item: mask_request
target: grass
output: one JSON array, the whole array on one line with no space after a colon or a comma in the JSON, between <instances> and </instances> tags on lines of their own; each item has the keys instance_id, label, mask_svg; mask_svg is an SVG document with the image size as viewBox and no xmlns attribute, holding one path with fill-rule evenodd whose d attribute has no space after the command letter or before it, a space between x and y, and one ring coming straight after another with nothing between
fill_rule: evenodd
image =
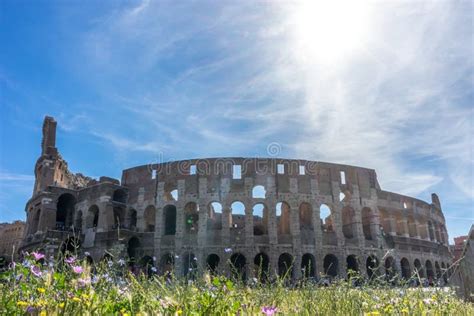
<instances>
[{"instance_id":1,"label":"grass","mask_svg":"<svg viewBox=\"0 0 474 316\"><path fill-rule=\"evenodd\" d=\"M289 287L281 279L269 285L253 281L251 285L233 281L221 276L204 275L194 280L175 279L156 276L150 277L133 275L126 269L124 260L110 261L97 266L93 274L86 262L71 257L64 260L42 258L41 254L35 253L30 255L21 263L14 264L0 275L0 315L194 315L375 315L474 315L474 305L458 299L450 288L393 287L383 282L375 282L355 287L350 284L354 282L341 280L328 286L319 286L308 282Z\"/></svg>"}]
</instances>

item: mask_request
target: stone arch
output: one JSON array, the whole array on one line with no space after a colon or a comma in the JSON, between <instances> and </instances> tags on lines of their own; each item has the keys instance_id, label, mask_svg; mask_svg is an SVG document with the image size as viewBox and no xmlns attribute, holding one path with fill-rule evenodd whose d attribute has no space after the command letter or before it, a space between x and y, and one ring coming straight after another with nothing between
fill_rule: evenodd
<instances>
[{"instance_id":1,"label":"stone arch","mask_svg":"<svg viewBox=\"0 0 474 316\"><path fill-rule=\"evenodd\" d=\"M411 269L410 264L407 258L402 258L400 262L401 270L402 277L406 280L408 280L411 276Z\"/></svg>"},{"instance_id":2,"label":"stone arch","mask_svg":"<svg viewBox=\"0 0 474 316\"><path fill-rule=\"evenodd\" d=\"M88 210L88 214L86 218L86 228L95 228L98 226L99 216L99 209L97 205L91 205Z\"/></svg>"},{"instance_id":3,"label":"stone arch","mask_svg":"<svg viewBox=\"0 0 474 316\"><path fill-rule=\"evenodd\" d=\"M359 273L359 261L357 256L355 255L349 255L346 259L347 271L347 275L350 276L354 274Z\"/></svg>"},{"instance_id":4,"label":"stone arch","mask_svg":"<svg viewBox=\"0 0 474 316\"><path fill-rule=\"evenodd\" d=\"M175 235L176 233L176 223L177 215L176 206L174 205L166 205L163 210L163 214L164 218L163 222L164 224L164 235Z\"/></svg>"},{"instance_id":5,"label":"stone arch","mask_svg":"<svg viewBox=\"0 0 474 316\"><path fill-rule=\"evenodd\" d=\"M361 212L363 233L366 240L373 240L375 239L375 235L372 228L375 222L375 215L373 211L368 207L364 207Z\"/></svg>"},{"instance_id":6,"label":"stone arch","mask_svg":"<svg viewBox=\"0 0 474 316\"><path fill-rule=\"evenodd\" d=\"M147 232L154 232L155 230L156 214L156 210L154 206L152 205L148 205L150 206L147 206L144 212L144 231Z\"/></svg>"},{"instance_id":7,"label":"stone arch","mask_svg":"<svg viewBox=\"0 0 474 316\"><path fill-rule=\"evenodd\" d=\"M267 282L269 279L269 270L270 262L269 258L267 254L263 252L259 252L255 257L254 260L255 272L255 276L256 274L258 280L263 283Z\"/></svg>"},{"instance_id":8,"label":"stone arch","mask_svg":"<svg viewBox=\"0 0 474 316\"><path fill-rule=\"evenodd\" d=\"M125 217L125 211L123 207L119 206L115 206L113 209L114 219L114 227L116 228L120 228L124 227Z\"/></svg>"},{"instance_id":9,"label":"stone arch","mask_svg":"<svg viewBox=\"0 0 474 316\"><path fill-rule=\"evenodd\" d=\"M311 278L315 277L316 267L315 258L312 254L308 253L306 253L302 256L301 263L301 270L304 278Z\"/></svg>"},{"instance_id":10,"label":"stone arch","mask_svg":"<svg viewBox=\"0 0 474 316\"><path fill-rule=\"evenodd\" d=\"M175 186L171 184L166 184L165 186L163 199L167 202L173 202L178 201L179 197L179 193Z\"/></svg>"},{"instance_id":11,"label":"stone arch","mask_svg":"<svg viewBox=\"0 0 474 316\"><path fill-rule=\"evenodd\" d=\"M138 259L139 254L139 250L141 246L140 239L139 241L138 237L135 236L130 238L127 244L127 252L129 259L129 260L131 263L135 263Z\"/></svg>"},{"instance_id":12,"label":"stone arch","mask_svg":"<svg viewBox=\"0 0 474 316\"><path fill-rule=\"evenodd\" d=\"M374 255L372 255L368 257L366 261L366 268L367 274L369 278L376 277L379 275L379 269L380 267L378 258Z\"/></svg>"},{"instance_id":13,"label":"stone arch","mask_svg":"<svg viewBox=\"0 0 474 316\"><path fill-rule=\"evenodd\" d=\"M152 257L148 255L146 255L142 257L139 262L139 265L143 273L147 276L151 276L153 273L153 266L154 266Z\"/></svg>"},{"instance_id":14,"label":"stone arch","mask_svg":"<svg viewBox=\"0 0 474 316\"><path fill-rule=\"evenodd\" d=\"M245 281L247 277L246 270L246 258L243 254L239 253L236 253L231 256L230 261L230 266L232 277L236 280L238 280Z\"/></svg>"},{"instance_id":15,"label":"stone arch","mask_svg":"<svg viewBox=\"0 0 474 316\"><path fill-rule=\"evenodd\" d=\"M63 193L65 194L60 195L57 201L56 218L56 229L61 230L67 229L73 224L73 220L74 210L76 202L76 198L72 194L68 193Z\"/></svg>"},{"instance_id":16,"label":"stone arch","mask_svg":"<svg viewBox=\"0 0 474 316\"><path fill-rule=\"evenodd\" d=\"M121 189L116 189L113 193L113 194L112 198L113 202L117 202L120 203L125 204L127 200L127 194L125 190Z\"/></svg>"},{"instance_id":17,"label":"stone arch","mask_svg":"<svg viewBox=\"0 0 474 316\"><path fill-rule=\"evenodd\" d=\"M221 230L222 228L222 205L218 202L210 202L208 206L208 224L207 226L208 230Z\"/></svg>"},{"instance_id":18,"label":"stone arch","mask_svg":"<svg viewBox=\"0 0 474 316\"><path fill-rule=\"evenodd\" d=\"M262 198L264 199L266 195L266 191L264 186L262 185L255 185L252 190L252 198Z\"/></svg>"},{"instance_id":19,"label":"stone arch","mask_svg":"<svg viewBox=\"0 0 474 316\"><path fill-rule=\"evenodd\" d=\"M430 260L426 260L425 264L426 272L426 277L431 281L433 281L435 278L435 271L434 271L432 262Z\"/></svg>"},{"instance_id":20,"label":"stone arch","mask_svg":"<svg viewBox=\"0 0 474 316\"><path fill-rule=\"evenodd\" d=\"M325 204L321 204L320 207L320 213L321 227L323 232L332 232L334 231L333 222L332 210L329 206Z\"/></svg>"},{"instance_id":21,"label":"stone arch","mask_svg":"<svg viewBox=\"0 0 474 316\"><path fill-rule=\"evenodd\" d=\"M311 231L311 233L314 229L313 222L313 210L311 204L307 203L308 202L304 202L302 203L301 203L299 208L299 212L300 230L305 231L303 230Z\"/></svg>"},{"instance_id":22,"label":"stone arch","mask_svg":"<svg viewBox=\"0 0 474 316\"><path fill-rule=\"evenodd\" d=\"M288 203L284 201L276 203L276 210L277 230L277 234L280 235L289 235L290 233L290 207Z\"/></svg>"},{"instance_id":23,"label":"stone arch","mask_svg":"<svg viewBox=\"0 0 474 316\"><path fill-rule=\"evenodd\" d=\"M323 261L324 269L324 274L331 277L336 277L338 274L338 260L336 256L332 254L329 254L324 257L324 263Z\"/></svg>"},{"instance_id":24,"label":"stone arch","mask_svg":"<svg viewBox=\"0 0 474 316\"><path fill-rule=\"evenodd\" d=\"M137 225L137 212L135 209L131 208L128 211L127 219L128 225L127 225L129 229L134 230L136 229Z\"/></svg>"},{"instance_id":25,"label":"stone arch","mask_svg":"<svg viewBox=\"0 0 474 316\"><path fill-rule=\"evenodd\" d=\"M291 279L293 275L293 260L294 262L292 255L288 253L284 253L279 256L278 263L278 275L283 278L289 278Z\"/></svg>"},{"instance_id":26,"label":"stone arch","mask_svg":"<svg viewBox=\"0 0 474 316\"><path fill-rule=\"evenodd\" d=\"M240 201L234 201L231 205L231 212L230 225L231 227L236 229L240 229L245 227L245 204Z\"/></svg>"},{"instance_id":27,"label":"stone arch","mask_svg":"<svg viewBox=\"0 0 474 316\"><path fill-rule=\"evenodd\" d=\"M160 273L163 275L169 275L173 272L174 268L174 256L170 253L166 253L160 257Z\"/></svg>"},{"instance_id":28,"label":"stone arch","mask_svg":"<svg viewBox=\"0 0 474 316\"><path fill-rule=\"evenodd\" d=\"M218 266L220 261L220 257L216 254L209 254L207 257L206 261L207 265L207 269L213 274L215 274L217 271Z\"/></svg>"},{"instance_id":29,"label":"stone arch","mask_svg":"<svg viewBox=\"0 0 474 316\"><path fill-rule=\"evenodd\" d=\"M386 277L391 279L391 278L395 277L397 272L394 258L392 256L388 256L385 260L384 267L385 265L385 273Z\"/></svg>"},{"instance_id":30,"label":"stone arch","mask_svg":"<svg viewBox=\"0 0 474 316\"><path fill-rule=\"evenodd\" d=\"M344 206L341 211L342 221L342 229L344 236L348 239L352 239L354 236L354 223L355 211L349 206Z\"/></svg>"},{"instance_id":31,"label":"stone arch","mask_svg":"<svg viewBox=\"0 0 474 316\"><path fill-rule=\"evenodd\" d=\"M197 234L199 230L199 205L194 202L189 202L185 205L184 210L184 220L185 230L186 234Z\"/></svg>"},{"instance_id":32,"label":"stone arch","mask_svg":"<svg viewBox=\"0 0 474 316\"><path fill-rule=\"evenodd\" d=\"M264 203L258 203L253 206L253 227L254 235L256 236L263 235L267 235L268 233L268 209Z\"/></svg>"},{"instance_id":33,"label":"stone arch","mask_svg":"<svg viewBox=\"0 0 474 316\"><path fill-rule=\"evenodd\" d=\"M419 259L415 259L414 261L414 265L415 271L419 276L419 277L423 278L425 277L424 270L421 263Z\"/></svg>"},{"instance_id":34,"label":"stone arch","mask_svg":"<svg viewBox=\"0 0 474 316\"><path fill-rule=\"evenodd\" d=\"M195 276L197 272L197 259L193 252L188 252L183 255L183 276L193 279Z\"/></svg>"}]
</instances>

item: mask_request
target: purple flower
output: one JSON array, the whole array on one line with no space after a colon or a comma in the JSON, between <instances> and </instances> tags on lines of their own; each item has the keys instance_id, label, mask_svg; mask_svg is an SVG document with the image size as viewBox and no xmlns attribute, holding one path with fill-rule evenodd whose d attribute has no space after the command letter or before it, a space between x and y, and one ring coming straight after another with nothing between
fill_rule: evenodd
<instances>
[{"instance_id":1,"label":"purple flower","mask_svg":"<svg viewBox=\"0 0 474 316\"><path fill-rule=\"evenodd\" d=\"M69 257L65 259L65 262L69 264L73 264L76 260L76 258L74 257Z\"/></svg>"},{"instance_id":2,"label":"purple flower","mask_svg":"<svg viewBox=\"0 0 474 316\"><path fill-rule=\"evenodd\" d=\"M79 274L83 272L83 268L80 266L73 266L72 268L74 273Z\"/></svg>"},{"instance_id":3,"label":"purple flower","mask_svg":"<svg viewBox=\"0 0 474 316\"><path fill-rule=\"evenodd\" d=\"M40 277L42 274L41 270L38 266L32 265L30 269L31 273L38 277Z\"/></svg>"},{"instance_id":4,"label":"purple flower","mask_svg":"<svg viewBox=\"0 0 474 316\"><path fill-rule=\"evenodd\" d=\"M44 254L37 252L33 252L32 255L33 255L35 260L37 261L44 258L45 256Z\"/></svg>"},{"instance_id":5,"label":"purple flower","mask_svg":"<svg viewBox=\"0 0 474 316\"><path fill-rule=\"evenodd\" d=\"M91 280L89 279L84 279L80 278L79 280L78 278L78 286L82 288L83 288L90 284L91 282Z\"/></svg>"},{"instance_id":6,"label":"purple flower","mask_svg":"<svg viewBox=\"0 0 474 316\"><path fill-rule=\"evenodd\" d=\"M261 308L262 313L263 313L268 316L271 316L277 313L278 309L275 307L265 306Z\"/></svg>"},{"instance_id":7,"label":"purple flower","mask_svg":"<svg viewBox=\"0 0 474 316\"><path fill-rule=\"evenodd\" d=\"M32 314L36 312L36 308L32 306L28 306L26 310L27 313Z\"/></svg>"}]
</instances>

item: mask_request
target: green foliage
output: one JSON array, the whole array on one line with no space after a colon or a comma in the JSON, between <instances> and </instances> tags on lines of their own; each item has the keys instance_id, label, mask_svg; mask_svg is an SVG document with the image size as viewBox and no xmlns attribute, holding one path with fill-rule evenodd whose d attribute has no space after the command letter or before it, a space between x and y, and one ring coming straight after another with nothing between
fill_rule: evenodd
<instances>
[{"instance_id":1,"label":"green foliage","mask_svg":"<svg viewBox=\"0 0 474 316\"><path fill-rule=\"evenodd\" d=\"M474 315L474 306L457 298L450 288L427 288L393 287L379 283L354 287L352 281L340 281L323 287L307 282L302 282L296 286L288 287L282 279L271 284L254 282L251 285L233 281L222 276L214 276L206 275L194 281L167 277L134 275L129 272L123 260L105 262L93 268L87 265L85 261L69 258L68 262L51 258L50 262L37 260L32 256L0 274L0 315L146 315L269 315L276 314L299 315Z\"/></svg>"}]
</instances>

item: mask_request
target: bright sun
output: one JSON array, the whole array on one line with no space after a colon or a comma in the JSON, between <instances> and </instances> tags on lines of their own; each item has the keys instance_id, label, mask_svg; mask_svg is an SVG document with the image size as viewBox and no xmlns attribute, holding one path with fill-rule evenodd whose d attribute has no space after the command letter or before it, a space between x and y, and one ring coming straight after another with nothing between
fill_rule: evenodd
<instances>
[{"instance_id":1,"label":"bright sun","mask_svg":"<svg viewBox=\"0 0 474 316\"><path fill-rule=\"evenodd\" d=\"M296 53L299 58L306 62L317 63L331 63L336 62L349 55L354 50L362 46L368 32L368 23L370 12L370 7L368 3L364 1L329 1L310 0L297 2L290 14L290 23L296 45Z\"/></svg>"}]
</instances>

